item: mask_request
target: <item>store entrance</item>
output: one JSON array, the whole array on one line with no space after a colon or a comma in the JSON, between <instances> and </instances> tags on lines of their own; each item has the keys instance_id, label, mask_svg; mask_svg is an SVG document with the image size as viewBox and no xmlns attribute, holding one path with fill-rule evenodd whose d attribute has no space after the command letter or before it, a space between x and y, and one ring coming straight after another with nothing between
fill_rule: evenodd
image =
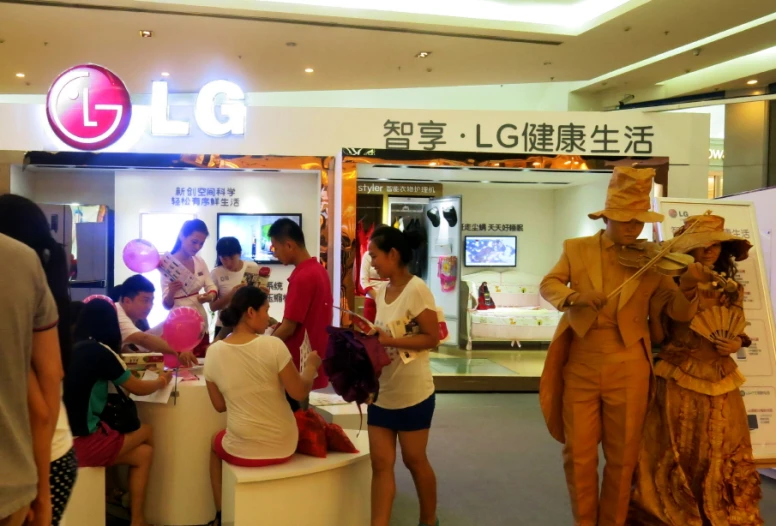
<instances>
[{"instance_id":1,"label":"store entrance","mask_svg":"<svg viewBox=\"0 0 776 526\"><path fill-rule=\"evenodd\" d=\"M546 350L562 314L539 296L539 282L559 258L564 239L594 234L604 224L587 219L587 213L603 204L611 171L529 170L498 167L406 166L360 164L357 170L356 208L358 239L354 269L355 289L354 300L357 311L362 314L365 300L363 284L368 284L369 269L358 255L366 249L369 234L376 225L389 224L401 229L420 226L427 241L419 258L425 265L412 271L425 280L444 312L450 336L430 358L437 389L441 391L536 391L543 368Z\"/></svg>"}]
</instances>

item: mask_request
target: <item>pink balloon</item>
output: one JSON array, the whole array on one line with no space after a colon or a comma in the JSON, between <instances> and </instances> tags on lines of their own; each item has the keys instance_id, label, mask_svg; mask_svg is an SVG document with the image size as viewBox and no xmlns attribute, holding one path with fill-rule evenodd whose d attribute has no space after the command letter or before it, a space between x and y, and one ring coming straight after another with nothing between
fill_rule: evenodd
<instances>
[{"instance_id":1,"label":"pink balloon","mask_svg":"<svg viewBox=\"0 0 776 526\"><path fill-rule=\"evenodd\" d=\"M126 266L134 272L141 273L146 273L158 268L160 261L160 257L156 248L149 242L142 239L136 239L127 243L123 251L123 260Z\"/></svg>"},{"instance_id":2,"label":"pink balloon","mask_svg":"<svg viewBox=\"0 0 776 526\"><path fill-rule=\"evenodd\" d=\"M84 299L83 302L84 304L88 303L93 300L97 299L105 301L109 303L115 308L116 308L114 301L109 297L104 295L99 295L95 294L97 295L91 295Z\"/></svg>"},{"instance_id":3,"label":"pink balloon","mask_svg":"<svg viewBox=\"0 0 776 526\"><path fill-rule=\"evenodd\" d=\"M188 352L194 349L201 341L205 330L205 323L202 317L198 311L191 307L179 307L172 310L163 325L163 337L174 351L181 352Z\"/></svg>"}]
</instances>

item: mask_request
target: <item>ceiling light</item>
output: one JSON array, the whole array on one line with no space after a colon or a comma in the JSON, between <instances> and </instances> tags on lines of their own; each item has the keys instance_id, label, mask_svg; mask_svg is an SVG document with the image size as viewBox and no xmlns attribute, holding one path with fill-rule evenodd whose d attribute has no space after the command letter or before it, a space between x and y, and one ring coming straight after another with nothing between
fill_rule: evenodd
<instances>
[{"instance_id":1,"label":"ceiling light","mask_svg":"<svg viewBox=\"0 0 776 526\"><path fill-rule=\"evenodd\" d=\"M757 84L758 81L756 79L753 79L748 81L747 82L748 85L753 85Z\"/></svg>"},{"instance_id":2,"label":"ceiling light","mask_svg":"<svg viewBox=\"0 0 776 526\"><path fill-rule=\"evenodd\" d=\"M23 73L16 73L15 77L16 76L18 78L25 78L25 74Z\"/></svg>"},{"instance_id":3,"label":"ceiling light","mask_svg":"<svg viewBox=\"0 0 776 526\"><path fill-rule=\"evenodd\" d=\"M432 53L429 51L420 51L420 52L416 54L416 58L426 58Z\"/></svg>"},{"instance_id":4,"label":"ceiling light","mask_svg":"<svg viewBox=\"0 0 776 526\"><path fill-rule=\"evenodd\" d=\"M305 68L305 73L313 73L314 71L314 69L312 68Z\"/></svg>"},{"instance_id":5,"label":"ceiling light","mask_svg":"<svg viewBox=\"0 0 776 526\"><path fill-rule=\"evenodd\" d=\"M169 77L170 75L170 73L165 71L166 72L162 72L161 75L163 77Z\"/></svg>"},{"instance_id":6,"label":"ceiling light","mask_svg":"<svg viewBox=\"0 0 776 526\"><path fill-rule=\"evenodd\" d=\"M153 31L149 30L139 30L139 35L143 38L151 38L153 35Z\"/></svg>"},{"instance_id":7,"label":"ceiling light","mask_svg":"<svg viewBox=\"0 0 776 526\"><path fill-rule=\"evenodd\" d=\"M486 184L490 183L491 181L490 181L485 180L481 181L481 183Z\"/></svg>"}]
</instances>

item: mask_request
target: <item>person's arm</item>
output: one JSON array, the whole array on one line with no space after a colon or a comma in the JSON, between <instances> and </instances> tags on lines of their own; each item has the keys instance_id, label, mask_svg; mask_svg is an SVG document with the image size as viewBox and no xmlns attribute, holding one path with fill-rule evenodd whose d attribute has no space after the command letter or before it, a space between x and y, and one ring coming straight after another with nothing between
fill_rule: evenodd
<instances>
[{"instance_id":1,"label":"person's arm","mask_svg":"<svg viewBox=\"0 0 776 526\"><path fill-rule=\"evenodd\" d=\"M377 296L370 276L371 266L371 258L366 252L362 259L360 271L360 283L367 296L373 299Z\"/></svg>"},{"instance_id":2,"label":"person's arm","mask_svg":"<svg viewBox=\"0 0 776 526\"><path fill-rule=\"evenodd\" d=\"M229 306L234 295L239 289L245 286L244 283L236 286L230 290L226 293L220 293L217 298L212 302L210 306L211 310L215 311L219 311Z\"/></svg>"},{"instance_id":3,"label":"person's arm","mask_svg":"<svg viewBox=\"0 0 776 526\"><path fill-rule=\"evenodd\" d=\"M314 380L318 369L321 363L321 357L314 351L307 355L302 374L299 373L289 355L288 356L289 360L281 370L279 376L285 390L293 399L301 402L306 399L312 389Z\"/></svg>"},{"instance_id":4,"label":"person's arm","mask_svg":"<svg viewBox=\"0 0 776 526\"><path fill-rule=\"evenodd\" d=\"M312 294L307 290L306 284L298 279L294 279L289 285L285 303L284 316L283 320L277 330L273 332L273 336L277 337L285 342L294 334L298 326L303 323L306 318L310 308L312 299Z\"/></svg>"},{"instance_id":5,"label":"person's arm","mask_svg":"<svg viewBox=\"0 0 776 526\"><path fill-rule=\"evenodd\" d=\"M566 311L570 305L568 301L578 294L568 286L571 272L569 259L567 253L567 241L563 242L563 251L558 261L546 276L542 280L540 286L540 293L542 297L560 311Z\"/></svg>"},{"instance_id":6,"label":"person's arm","mask_svg":"<svg viewBox=\"0 0 776 526\"><path fill-rule=\"evenodd\" d=\"M439 334L439 323L437 311L430 309L425 309L414 319L418 324L420 329L420 333L416 335L397 338L390 336L387 332L380 330L379 342L387 347L392 347L409 350L421 351L433 349L437 347L440 341Z\"/></svg>"},{"instance_id":7,"label":"person's arm","mask_svg":"<svg viewBox=\"0 0 776 526\"><path fill-rule=\"evenodd\" d=\"M57 328L55 327L33 333L32 368L44 400L48 409L50 421L49 438L53 437L54 429L59 415L61 396L61 383L64 376Z\"/></svg>"},{"instance_id":8,"label":"person's arm","mask_svg":"<svg viewBox=\"0 0 776 526\"><path fill-rule=\"evenodd\" d=\"M206 291L198 297L200 303L207 303L211 304L211 310L212 308L212 302L218 298L219 293L218 288L215 284L211 276L207 265L201 257L195 255L195 270L197 274L201 273L204 282L203 287Z\"/></svg>"},{"instance_id":9,"label":"person's arm","mask_svg":"<svg viewBox=\"0 0 776 526\"><path fill-rule=\"evenodd\" d=\"M172 375L172 371L164 371L159 374L159 378L152 380L143 380L136 377L128 371L125 372L129 374L124 378L120 378L113 382L118 386L122 387L132 394L139 396L143 396L151 394L167 386L171 380Z\"/></svg>"},{"instance_id":10,"label":"person's arm","mask_svg":"<svg viewBox=\"0 0 776 526\"><path fill-rule=\"evenodd\" d=\"M686 271L680 278L678 287L672 278L664 276L661 280L657 293L663 295L669 295L666 304L665 313L673 320L681 322L689 322L696 315L698 308L698 296L697 287L699 283L710 280L710 276L705 271L702 264L698 263L693 263L687 267Z\"/></svg>"},{"instance_id":11,"label":"person's arm","mask_svg":"<svg viewBox=\"0 0 776 526\"><path fill-rule=\"evenodd\" d=\"M224 413L227 409L225 400L217 385L213 382L206 380L206 384L208 393L212 404L215 410L220 413Z\"/></svg>"},{"instance_id":12,"label":"person's arm","mask_svg":"<svg viewBox=\"0 0 776 526\"><path fill-rule=\"evenodd\" d=\"M287 318L284 318L279 327L274 331L272 335L280 339L285 342L293 335L300 323L294 321Z\"/></svg>"},{"instance_id":13,"label":"person's arm","mask_svg":"<svg viewBox=\"0 0 776 526\"><path fill-rule=\"evenodd\" d=\"M167 286L163 288L164 292L163 306L168 310L170 310L174 307L176 294L183 289L183 284L178 281L171 281Z\"/></svg>"},{"instance_id":14,"label":"person's arm","mask_svg":"<svg viewBox=\"0 0 776 526\"><path fill-rule=\"evenodd\" d=\"M32 436L32 443L38 479L36 500L32 502L32 512L35 520L34 524L51 524L52 509L50 483L49 484L52 440L52 431L56 425L56 420L52 420L48 405L45 400L36 376L31 370L28 374L28 404Z\"/></svg>"}]
</instances>

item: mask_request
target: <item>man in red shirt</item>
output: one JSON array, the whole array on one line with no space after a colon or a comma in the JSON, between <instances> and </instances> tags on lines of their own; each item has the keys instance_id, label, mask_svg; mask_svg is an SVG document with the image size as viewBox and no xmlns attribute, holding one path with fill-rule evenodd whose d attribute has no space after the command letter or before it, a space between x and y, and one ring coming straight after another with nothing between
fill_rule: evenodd
<instances>
[{"instance_id":1,"label":"man in red shirt","mask_svg":"<svg viewBox=\"0 0 776 526\"><path fill-rule=\"evenodd\" d=\"M300 226L290 219L284 218L278 220L271 226L269 233L275 256L283 265L294 265L295 268L288 280L288 292L286 297L283 321L273 334L285 342L298 369L300 362L300 348L307 333L312 349L325 357L328 340L327 327L331 325L333 318L333 300L331 283L327 271L315 258L311 257L305 246L304 234ZM328 380L321 366L312 388L319 389L328 386Z\"/></svg>"}]
</instances>

